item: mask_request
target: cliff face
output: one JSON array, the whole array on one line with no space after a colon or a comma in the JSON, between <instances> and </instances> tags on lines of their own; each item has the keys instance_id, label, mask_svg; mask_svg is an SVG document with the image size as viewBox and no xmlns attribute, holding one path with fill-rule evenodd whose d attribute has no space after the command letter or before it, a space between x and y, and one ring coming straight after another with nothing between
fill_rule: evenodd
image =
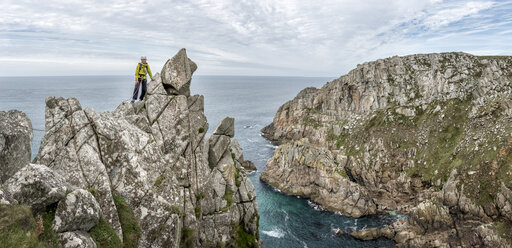
<instances>
[{"instance_id":1,"label":"cliff face","mask_svg":"<svg viewBox=\"0 0 512 248\"><path fill-rule=\"evenodd\" d=\"M54 192L54 197L46 201L41 208L31 208L37 213L45 210L46 206L58 201L57 214L51 226L59 235L61 244L81 243L88 248L116 238L105 238L101 230L111 230L126 244L138 247L214 247L236 245L255 247L259 242L257 205L253 186L241 164L244 163L241 146L234 139L234 118L226 118L210 137L206 137L209 125L204 114L204 97L197 95L190 96L191 77L197 66L187 56L183 48L178 54L168 61L162 70L162 77L157 73L155 82L150 82L145 100L134 103L122 103L116 110L97 113L91 108L83 109L77 100L51 97L46 98L46 133L42 140L39 152L31 165L5 183L9 198L2 196L6 202L13 196L22 205L39 196L23 196L23 188L27 181L47 181L46 179L24 180L36 176L38 171L57 174L60 180L47 186L49 192ZM72 218L79 218L78 223L89 221L87 225L77 229ZM75 213L88 213L83 218ZM79 203L82 198L87 204Z\"/></svg>"},{"instance_id":2,"label":"cliff face","mask_svg":"<svg viewBox=\"0 0 512 248\"><path fill-rule=\"evenodd\" d=\"M425 221L440 222L428 214L437 212L428 210L425 218L409 218L407 225L397 225L397 230L388 235L400 244L421 245L429 240L437 239L444 244L455 244L465 246L489 244L478 233L486 233L489 228L501 233L503 238L510 239L512 191L511 137L512 125L512 57L479 57L461 53L445 53L395 57L362 64L347 74L325 85L320 89L308 88L299 93L296 98L281 106L271 124L263 129L265 137L278 144L295 143L291 145L281 146L267 164L267 171L281 170L280 177L287 178L297 172L301 166L282 166L297 164L303 161L299 157L283 155L299 151L305 147L318 147L329 150L332 154L329 160L322 162L330 166L318 168L310 182L331 180L332 176L327 176L329 171L337 171L341 182L348 180L362 187L360 196L370 195L365 201L373 201L377 207L377 211L398 210L413 216L419 205L423 208L446 207L452 224L448 228L455 231L456 235L435 236L441 233L434 228L411 228L426 226ZM344 190L324 191L322 198L310 193L311 199L339 197ZM275 173L267 173L262 179L279 188L284 187L266 176L274 177ZM324 185L311 183L309 192L322 192ZM288 188L299 187L307 182L292 180L286 183ZM346 204L340 200L336 209L342 210ZM304 162L302 167L312 165Z\"/></svg>"}]
</instances>

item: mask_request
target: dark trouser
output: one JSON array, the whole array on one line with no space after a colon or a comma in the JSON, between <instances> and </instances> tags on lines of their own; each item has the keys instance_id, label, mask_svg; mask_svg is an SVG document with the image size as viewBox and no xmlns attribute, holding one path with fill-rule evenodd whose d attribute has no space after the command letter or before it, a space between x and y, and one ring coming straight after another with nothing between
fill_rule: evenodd
<instances>
[{"instance_id":1,"label":"dark trouser","mask_svg":"<svg viewBox=\"0 0 512 248\"><path fill-rule=\"evenodd\" d=\"M133 95L133 100L136 100L138 96L139 86L140 85L142 85L142 89L141 94L139 99L142 100L143 100L146 93L147 87L147 81L144 77L144 79L140 78L138 82L135 86L134 92Z\"/></svg>"}]
</instances>

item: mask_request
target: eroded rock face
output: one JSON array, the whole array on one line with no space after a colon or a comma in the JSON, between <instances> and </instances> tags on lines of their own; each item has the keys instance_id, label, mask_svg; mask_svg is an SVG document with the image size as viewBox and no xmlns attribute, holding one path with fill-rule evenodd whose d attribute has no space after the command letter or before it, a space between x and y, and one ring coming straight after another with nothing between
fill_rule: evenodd
<instances>
[{"instance_id":1,"label":"eroded rock face","mask_svg":"<svg viewBox=\"0 0 512 248\"><path fill-rule=\"evenodd\" d=\"M53 228L57 233L80 230L81 231L88 231L93 227L98 224L101 214L101 210L93 195L88 191L81 189L77 189L67 195L64 199L59 202L57 209L55 213L55 218L53 222Z\"/></svg>"},{"instance_id":2,"label":"eroded rock face","mask_svg":"<svg viewBox=\"0 0 512 248\"><path fill-rule=\"evenodd\" d=\"M509 162L512 157L512 100L512 57L480 57L462 53L443 53L413 55L383 59L358 65L356 69L318 89L306 88L293 99L280 107L272 123L263 129L265 137L277 144L282 144L282 148L276 150L276 158L269 160L267 168L272 169L276 161L287 161L286 156L293 153L294 147L289 145L306 138L311 146L329 150L333 155L330 163L342 165L350 181L364 188L377 206L377 211L396 210L410 216L404 228L393 228L394 235L385 235L370 229L360 237L381 236L390 237L402 246L459 246L467 247L482 246L486 242L477 230L480 226L500 222L509 227L512 222L511 208L512 170ZM331 178L326 168L318 168L325 181ZM303 187L297 181L297 188Z\"/></svg>"},{"instance_id":3,"label":"eroded rock face","mask_svg":"<svg viewBox=\"0 0 512 248\"><path fill-rule=\"evenodd\" d=\"M30 119L23 112L16 110L9 111L0 111L0 183L4 183L9 178L19 170L24 167L30 162L32 139L33 139L32 126Z\"/></svg>"},{"instance_id":4,"label":"eroded rock face","mask_svg":"<svg viewBox=\"0 0 512 248\"><path fill-rule=\"evenodd\" d=\"M172 58L167 61L164 66L161 72L162 82L165 86L169 86L169 93L174 94L179 94L187 96L190 96L190 86L192 75L195 71L197 69L197 65L191 60L187 56L186 50L183 48Z\"/></svg>"},{"instance_id":5,"label":"eroded rock face","mask_svg":"<svg viewBox=\"0 0 512 248\"><path fill-rule=\"evenodd\" d=\"M60 233L59 236L59 241L62 247L65 248L96 248L97 246L93 239L91 237L87 232L79 231L75 231L73 232L68 232Z\"/></svg>"},{"instance_id":6,"label":"eroded rock face","mask_svg":"<svg viewBox=\"0 0 512 248\"><path fill-rule=\"evenodd\" d=\"M332 211L339 211L345 215L357 218L362 216L376 213L376 206L365 188L349 180L343 165L335 164L333 156L331 152L324 148L317 148L308 144L307 140L303 140L280 146L275 152L274 156L267 161L267 166L261 177L262 180L279 189L285 193L309 198Z\"/></svg>"},{"instance_id":7,"label":"eroded rock face","mask_svg":"<svg viewBox=\"0 0 512 248\"><path fill-rule=\"evenodd\" d=\"M227 118L223 119L219 125L215 130L213 134L218 135L225 135L230 137L233 138L235 133L234 132L234 118L232 117L225 117Z\"/></svg>"},{"instance_id":8,"label":"eroded rock face","mask_svg":"<svg viewBox=\"0 0 512 248\"><path fill-rule=\"evenodd\" d=\"M46 207L61 200L65 197L65 193L67 189L64 177L43 165L37 164L29 164L20 170L5 182L6 191L20 204L26 205L36 212L42 210Z\"/></svg>"},{"instance_id":9,"label":"eroded rock face","mask_svg":"<svg viewBox=\"0 0 512 248\"><path fill-rule=\"evenodd\" d=\"M204 137L209 127L204 112L204 97L197 95L190 96L189 87L192 74L197 67L186 55L184 48L165 65L161 77L154 75L156 80L148 84L148 92L144 100L136 103L122 103L116 110L97 113L91 108L82 109L77 100L49 97L46 106L47 117L46 121L47 131L35 161L48 166L61 175L74 187L93 190L94 196L102 211L101 218L105 219L122 238L122 231L112 192L116 192L127 201L141 228L142 232L138 246L143 247L177 247L184 243L197 247L213 247L234 242L238 227L258 241L258 216L254 188L244 169L240 167L230 152L231 142L229 133Z\"/></svg>"},{"instance_id":10,"label":"eroded rock face","mask_svg":"<svg viewBox=\"0 0 512 248\"><path fill-rule=\"evenodd\" d=\"M0 204L9 205L14 204L12 205L17 204L17 201L13 198L12 197L9 192L4 189L0 186Z\"/></svg>"}]
</instances>

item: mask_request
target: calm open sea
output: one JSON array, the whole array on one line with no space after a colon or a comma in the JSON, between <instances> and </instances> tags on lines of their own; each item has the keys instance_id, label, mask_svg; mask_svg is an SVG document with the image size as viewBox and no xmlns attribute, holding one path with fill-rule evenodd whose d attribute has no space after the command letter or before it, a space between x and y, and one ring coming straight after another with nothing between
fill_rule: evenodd
<instances>
[{"instance_id":1,"label":"calm open sea","mask_svg":"<svg viewBox=\"0 0 512 248\"><path fill-rule=\"evenodd\" d=\"M235 117L235 137L244 149L244 158L254 162L259 171L250 175L256 191L260 217L260 231L263 247L394 247L393 241L384 239L364 242L345 236L337 236L333 234L338 228L345 231L385 225L390 223L394 217L390 215L378 215L356 219L321 210L306 199L284 195L259 180L260 175L266 166L266 162L273 154L275 147L262 137L260 130L271 122L278 108L287 101L292 99L303 88L311 86L320 87L333 78L226 76L194 76L191 89L192 94L200 94L205 96L205 112L210 125L210 133L226 115ZM0 77L0 110L18 109L25 112L31 120L34 128L44 130L45 97L50 96L74 97L79 100L83 108L92 107L98 112L106 110L113 110L123 101L131 97L133 87L132 76L70 76L68 77ZM35 131L32 154L33 158L38 151L43 132Z\"/></svg>"}]
</instances>

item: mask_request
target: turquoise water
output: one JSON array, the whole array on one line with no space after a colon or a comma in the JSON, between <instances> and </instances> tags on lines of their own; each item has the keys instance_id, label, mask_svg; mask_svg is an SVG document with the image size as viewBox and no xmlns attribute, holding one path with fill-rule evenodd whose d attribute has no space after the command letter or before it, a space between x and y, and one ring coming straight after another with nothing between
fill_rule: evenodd
<instances>
[{"instance_id":1,"label":"turquoise water","mask_svg":"<svg viewBox=\"0 0 512 248\"><path fill-rule=\"evenodd\" d=\"M347 231L369 227L376 227L391 223L392 217L388 215L378 215L355 219L319 209L319 207L305 199L284 195L259 180L259 176L266 166L266 162L273 154L275 147L262 137L260 130L271 122L276 111L282 104L291 99L303 88L311 86L320 87L333 78L277 77L219 76L195 76L192 83L192 93L205 95L205 112L210 125L210 133L225 116L235 117L235 137L243 147L245 159L253 161L259 170L249 176L255 186L260 216L260 231L263 247L394 247L394 242L384 239L366 242L356 240L347 236L337 236L333 234L338 228ZM84 108L91 107L98 111L113 110L123 101L130 97L133 85L131 76L74 76L72 77L18 77L14 78L0 77L0 110L18 109L24 111L31 118L34 129L44 129L44 100L48 96L76 97ZM33 157L37 152L43 132L34 131Z\"/></svg>"}]
</instances>

